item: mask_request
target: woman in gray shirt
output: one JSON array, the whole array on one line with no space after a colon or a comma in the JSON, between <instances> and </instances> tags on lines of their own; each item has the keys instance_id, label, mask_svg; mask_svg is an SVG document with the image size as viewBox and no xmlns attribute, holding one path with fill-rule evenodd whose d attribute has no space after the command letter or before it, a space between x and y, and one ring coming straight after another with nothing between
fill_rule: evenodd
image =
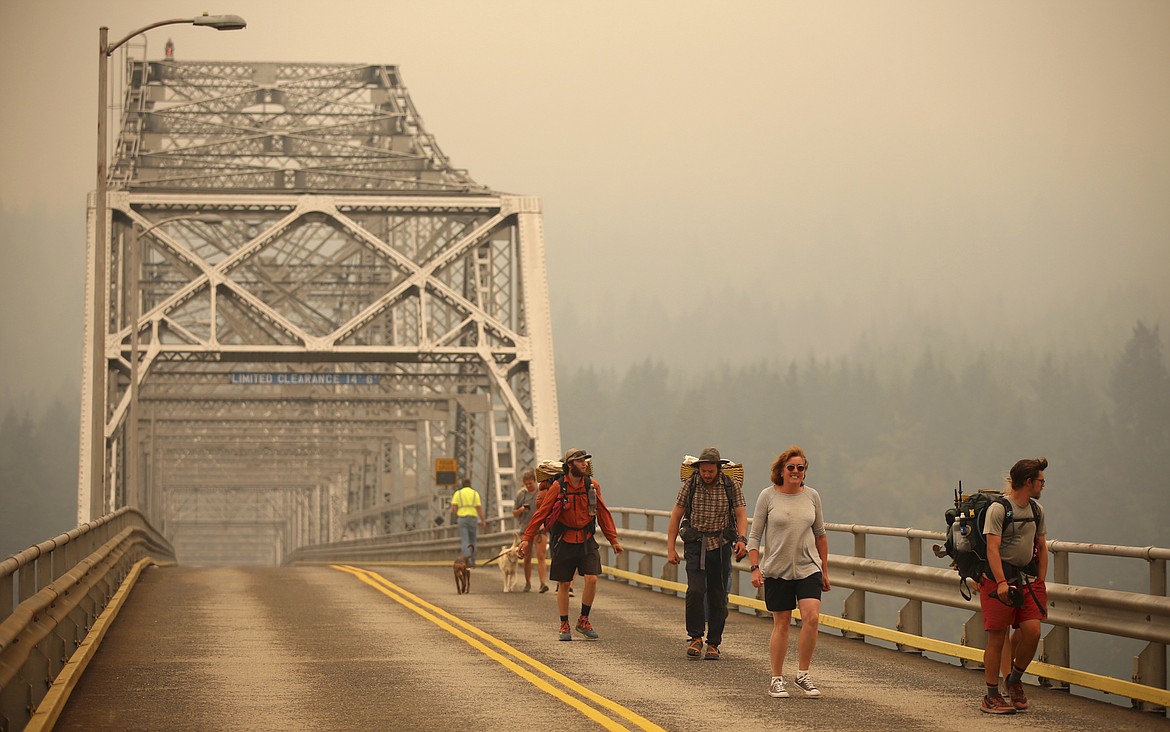
<instances>
[{"instance_id":1,"label":"woman in gray shirt","mask_svg":"<svg viewBox=\"0 0 1170 732\"><path fill-rule=\"evenodd\" d=\"M821 501L818 492L804 483L809 461L800 447L793 445L783 452L771 465L772 485L764 489L757 501L748 543L753 586L764 587L766 608L772 612L774 623L769 642L771 670L770 697L789 698L783 675L783 666L787 650L792 611L799 606L802 626L798 637L798 672L793 683L809 697L819 697L821 693L810 679L809 669L817 640L821 592L831 589L827 569L828 546ZM760 560L761 540L766 538L765 556Z\"/></svg>"}]
</instances>

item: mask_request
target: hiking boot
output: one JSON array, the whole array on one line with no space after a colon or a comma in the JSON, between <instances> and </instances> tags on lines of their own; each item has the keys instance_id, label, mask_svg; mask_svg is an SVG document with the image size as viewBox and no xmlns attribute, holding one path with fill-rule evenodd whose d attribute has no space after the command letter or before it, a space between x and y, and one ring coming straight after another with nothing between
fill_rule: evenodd
<instances>
[{"instance_id":1,"label":"hiking boot","mask_svg":"<svg viewBox=\"0 0 1170 732\"><path fill-rule=\"evenodd\" d=\"M992 695L985 695L981 703L981 711L985 713L996 714L1015 714L1016 710L1014 706L1005 700L999 693Z\"/></svg>"},{"instance_id":2,"label":"hiking boot","mask_svg":"<svg viewBox=\"0 0 1170 732\"><path fill-rule=\"evenodd\" d=\"M706 648L706 652L704 658L706 660L719 660L720 656L720 652L718 647L714 645L708 644Z\"/></svg>"},{"instance_id":3,"label":"hiking boot","mask_svg":"<svg viewBox=\"0 0 1170 732\"><path fill-rule=\"evenodd\" d=\"M572 633L568 621L562 621L560 626L559 637L559 641L572 641Z\"/></svg>"},{"instance_id":4,"label":"hiking boot","mask_svg":"<svg viewBox=\"0 0 1170 732\"><path fill-rule=\"evenodd\" d=\"M774 698L789 698L790 694L786 689L784 679L781 675L780 677L773 677L769 687L769 695Z\"/></svg>"},{"instance_id":5,"label":"hiking boot","mask_svg":"<svg viewBox=\"0 0 1170 732\"><path fill-rule=\"evenodd\" d=\"M690 657L698 657L702 654L704 644L701 637L695 637L690 639L687 649L687 655Z\"/></svg>"},{"instance_id":6,"label":"hiking boot","mask_svg":"<svg viewBox=\"0 0 1170 732\"><path fill-rule=\"evenodd\" d=\"M1017 712L1026 710L1030 707L1021 680L1014 683L1009 683L1005 680L1005 686L1010 698L1011 704Z\"/></svg>"},{"instance_id":7,"label":"hiking boot","mask_svg":"<svg viewBox=\"0 0 1170 732\"><path fill-rule=\"evenodd\" d=\"M586 616L581 616L578 620L576 626L576 630L584 635L587 639L594 640L598 639L598 634L593 628L588 617Z\"/></svg>"},{"instance_id":8,"label":"hiking boot","mask_svg":"<svg viewBox=\"0 0 1170 732\"><path fill-rule=\"evenodd\" d=\"M542 584L539 589L539 593L545 593L549 591L549 588L547 584Z\"/></svg>"},{"instance_id":9,"label":"hiking boot","mask_svg":"<svg viewBox=\"0 0 1170 732\"><path fill-rule=\"evenodd\" d=\"M816 698L821 696L821 693L812 681L810 674L798 674L793 681L796 686L804 691L807 697Z\"/></svg>"}]
</instances>

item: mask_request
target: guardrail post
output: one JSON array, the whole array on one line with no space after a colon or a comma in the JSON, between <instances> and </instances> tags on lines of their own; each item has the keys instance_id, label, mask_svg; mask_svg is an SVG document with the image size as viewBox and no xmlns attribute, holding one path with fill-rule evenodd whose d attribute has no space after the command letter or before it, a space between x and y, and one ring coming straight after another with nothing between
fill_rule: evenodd
<instances>
[{"instance_id":1,"label":"guardrail post","mask_svg":"<svg viewBox=\"0 0 1170 732\"><path fill-rule=\"evenodd\" d=\"M653 557L647 554L639 564L639 572L648 576L653 576ZM646 526L646 531L650 532L654 531L655 515L647 513L644 514ZM650 585L642 585L645 587L650 587ZM644 562L645 570L642 569Z\"/></svg>"},{"instance_id":2,"label":"guardrail post","mask_svg":"<svg viewBox=\"0 0 1170 732\"><path fill-rule=\"evenodd\" d=\"M36 561L23 565L18 571L18 576L17 585L18 595L16 601L18 605L25 600L35 594L39 590L36 586Z\"/></svg>"},{"instance_id":3,"label":"guardrail post","mask_svg":"<svg viewBox=\"0 0 1170 732\"><path fill-rule=\"evenodd\" d=\"M1065 667L1070 667L1069 638L1069 628L1055 625L1040 641L1037 652L1037 660L1053 665ZM1061 691L1070 691L1069 683L1038 676L1040 686Z\"/></svg>"},{"instance_id":4,"label":"guardrail post","mask_svg":"<svg viewBox=\"0 0 1170 732\"><path fill-rule=\"evenodd\" d=\"M617 568L625 571L629 571L629 553L624 551L616 557L616 564ZM628 511L622 511L620 520L622 524L620 528L624 531L628 531L630 519Z\"/></svg>"},{"instance_id":5,"label":"guardrail post","mask_svg":"<svg viewBox=\"0 0 1170 732\"><path fill-rule=\"evenodd\" d=\"M661 576L663 580L677 582L678 574L678 565L673 564L666 562L663 568ZM661 593L668 595L677 597L678 593L673 590L663 589Z\"/></svg>"},{"instance_id":6,"label":"guardrail post","mask_svg":"<svg viewBox=\"0 0 1170 732\"><path fill-rule=\"evenodd\" d=\"M1037 652L1037 660L1057 666L1070 667L1070 636L1068 627L1054 626L1040 641ZM1050 553L1054 582L1069 585L1069 552L1050 549ZM1043 687L1064 691L1071 691L1068 683L1038 676L1038 683Z\"/></svg>"},{"instance_id":7,"label":"guardrail post","mask_svg":"<svg viewBox=\"0 0 1170 732\"><path fill-rule=\"evenodd\" d=\"M922 636L922 620L923 612L921 600L909 600L898 612L897 630L918 636ZM911 537L909 541L909 549L908 564L915 566L921 566L922 560L922 539ZM901 652L922 654L922 650L906 644L897 643L897 647Z\"/></svg>"},{"instance_id":8,"label":"guardrail post","mask_svg":"<svg viewBox=\"0 0 1170 732\"><path fill-rule=\"evenodd\" d=\"M13 578L11 574L0 575L0 623L4 619L11 615L16 605L14 598L14 585Z\"/></svg>"},{"instance_id":9,"label":"guardrail post","mask_svg":"<svg viewBox=\"0 0 1170 732\"><path fill-rule=\"evenodd\" d=\"M1167 689L1167 675L1166 644L1149 643L1134 660L1134 672L1132 678L1135 682L1163 689ZM1166 561L1162 559L1150 559L1149 564L1149 595L1165 597L1167 593ZM1133 706L1145 712L1165 714L1167 708L1148 702L1133 700Z\"/></svg>"},{"instance_id":10,"label":"guardrail post","mask_svg":"<svg viewBox=\"0 0 1170 732\"><path fill-rule=\"evenodd\" d=\"M964 646L981 649L986 649L987 643L987 633L984 629L982 612L976 612L963 624L960 644ZM983 662L964 659L959 659L961 665L965 668L981 671L984 667Z\"/></svg>"},{"instance_id":11,"label":"guardrail post","mask_svg":"<svg viewBox=\"0 0 1170 732\"><path fill-rule=\"evenodd\" d=\"M649 576L653 576L653 555L645 554L639 559L637 572L642 575ZM634 585L644 587L650 587L650 585L635 582Z\"/></svg>"},{"instance_id":12,"label":"guardrail post","mask_svg":"<svg viewBox=\"0 0 1170 732\"><path fill-rule=\"evenodd\" d=\"M864 590L854 590L846 599L842 613L843 618L860 622L865 622L865 602L866 596ZM859 558L866 558L866 535L862 533L854 533L854 557ZM863 635L850 631L843 631L843 636L847 638L863 640Z\"/></svg>"}]
</instances>

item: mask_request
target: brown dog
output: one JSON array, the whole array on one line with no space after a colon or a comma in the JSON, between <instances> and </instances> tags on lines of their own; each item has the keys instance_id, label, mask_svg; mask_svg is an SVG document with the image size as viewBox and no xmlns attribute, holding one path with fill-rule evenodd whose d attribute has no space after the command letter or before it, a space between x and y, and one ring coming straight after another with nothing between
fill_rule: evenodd
<instances>
[{"instance_id":1,"label":"brown dog","mask_svg":"<svg viewBox=\"0 0 1170 732\"><path fill-rule=\"evenodd\" d=\"M459 594L469 593L470 583L469 559L465 556L460 556L453 562L453 570L457 592Z\"/></svg>"}]
</instances>

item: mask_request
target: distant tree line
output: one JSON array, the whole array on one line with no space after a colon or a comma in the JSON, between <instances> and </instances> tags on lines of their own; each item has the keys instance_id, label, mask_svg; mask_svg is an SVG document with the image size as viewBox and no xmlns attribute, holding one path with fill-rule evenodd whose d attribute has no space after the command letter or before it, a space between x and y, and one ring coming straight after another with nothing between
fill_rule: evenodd
<instances>
[{"instance_id":1,"label":"distant tree line","mask_svg":"<svg viewBox=\"0 0 1170 732\"><path fill-rule=\"evenodd\" d=\"M1170 515L1170 384L1158 329L1138 322L1121 354L1060 359L1025 347L960 355L924 350L909 362L865 349L829 361L813 358L781 364L764 361L738 365L725 364L697 378L680 377L662 362L649 358L620 374L590 366L564 368L557 375L563 446L584 447L594 455L597 474L609 505L669 509L677 488L680 459L711 444L745 466L748 505L769 483L770 462L791 443L802 445L810 459L809 483L822 492L828 521L941 530L946 506L961 479L965 491L1001 487L1007 470L1019 458L1045 455L1051 463L1044 499L1053 539L1136 545L1167 544L1166 516Z\"/></svg>"},{"instance_id":2,"label":"distant tree line","mask_svg":"<svg viewBox=\"0 0 1170 732\"><path fill-rule=\"evenodd\" d=\"M9 405L0 419L0 559L73 528L76 524L79 436L79 399L66 402L57 398L42 412L34 416L31 410Z\"/></svg>"},{"instance_id":3,"label":"distant tree line","mask_svg":"<svg viewBox=\"0 0 1170 732\"><path fill-rule=\"evenodd\" d=\"M800 444L810 457L809 483L823 492L828 521L942 530L942 513L960 479L965 490L1001 487L1004 474L1017 458L1045 455L1051 462L1044 500L1053 539L1135 545L1167 545L1166 517L1170 515L1170 383L1158 329L1138 322L1121 353L1060 359L1019 347L960 356L925 349L913 359L863 348L841 358L720 365L696 377L683 377L660 361L649 358L620 374L593 366L562 366L558 386L563 447L582 447L594 453L597 475L609 504L668 509L675 495L680 459L711 444L745 466L749 505L767 484L771 460L789 444ZM5 556L75 526L79 411L76 397L56 400L42 412L8 405L0 421L0 556Z\"/></svg>"}]
</instances>

